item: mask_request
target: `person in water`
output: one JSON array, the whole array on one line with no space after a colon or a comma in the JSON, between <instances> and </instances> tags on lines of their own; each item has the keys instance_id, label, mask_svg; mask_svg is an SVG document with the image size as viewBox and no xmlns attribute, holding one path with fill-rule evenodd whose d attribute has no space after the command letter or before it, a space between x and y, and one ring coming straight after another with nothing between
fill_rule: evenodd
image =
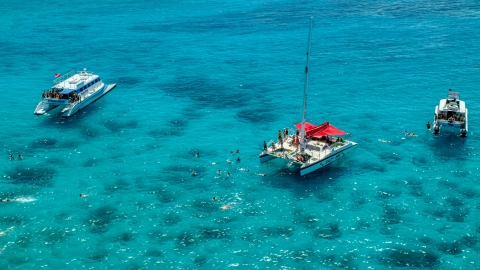
<instances>
[{"instance_id":1,"label":"person in water","mask_svg":"<svg viewBox=\"0 0 480 270\"><path fill-rule=\"evenodd\" d=\"M236 161L238 163L240 163L241 160L239 156Z\"/></svg>"},{"instance_id":2,"label":"person in water","mask_svg":"<svg viewBox=\"0 0 480 270\"><path fill-rule=\"evenodd\" d=\"M431 125L430 126L430 122L426 122L428 123L426 125L427 129L430 129Z\"/></svg>"},{"instance_id":3,"label":"person in water","mask_svg":"<svg viewBox=\"0 0 480 270\"><path fill-rule=\"evenodd\" d=\"M255 173L256 175L264 177L267 175L265 174L260 174L262 173L258 174L260 173Z\"/></svg>"},{"instance_id":4,"label":"person in water","mask_svg":"<svg viewBox=\"0 0 480 270\"><path fill-rule=\"evenodd\" d=\"M10 160L13 160L14 158L14 157L11 153L10 155Z\"/></svg>"},{"instance_id":5,"label":"person in water","mask_svg":"<svg viewBox=\"0 0 480 270\"><path fill-rule=\"evenodd\" d=\"M0 232L0 236L2 236L13 230L15 227L13 226L9 228L4 231Z\"/></svg>"},{"instance_id":6,"label":"person in water","mask_svg":"<svg viewBox=\"0 0 480 270\"><path fill-rule=\"evenodd\" d=\"M227 177L229 177L231 175L228 171L227 173Z\"/></svg>"},{"instance_id":7,"label":"person in water","mask_svg":"<svg viewBox=\"0 0 480 270\"><path fill-rule=\"evenodd\" d=\"M195 156L198 157L199 157L200 154L197 152Z\"/></svg>"},{"instance_id":8,"label":"person in water","mask_svg":"<svg viewBox=\"0 0 480 270\"><path fill-rule=\"evenodd\" d=\"M21 154L18 154L18 159L20 160L24 159L23 158Z\"/></svg>"},{"instance_id":9,"label":"person in water","mask_svg":"<svg viewBox=\"0 0 480 270\"><path fill-rule=\"evenodd\" d=\"M221 174L221 170L219 170L218 169L217 174Z\"/></svg>"},{"instance_id":10,"label":"person in water","mask_svg":"<svg viewBox=\"0 0 480 270\"><path fill-rule=\"evenodd\" d=\"M197 174L193 169L191 173L192 176L196 176Z\"/></svg>"}]
</instances>

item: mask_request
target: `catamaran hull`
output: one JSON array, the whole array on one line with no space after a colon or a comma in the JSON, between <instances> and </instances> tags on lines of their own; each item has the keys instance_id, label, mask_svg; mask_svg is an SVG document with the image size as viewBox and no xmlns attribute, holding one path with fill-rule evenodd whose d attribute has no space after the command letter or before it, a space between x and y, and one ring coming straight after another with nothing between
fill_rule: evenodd
<instances>
[{"instance_id":1,"label":"catamaran hull","mask_svg":"<svg viewBox=\"0 0 480 270\"><path fill-rule=\"evenodd\" d=\"M278 157L265 152L262 152L259 156L260 163L263 163L269 161L273 159L278 158Z\"/></svg>"},{"instance_id":2,"label":"catamaran hull","mask_svg":"<svg viewBox=\"0 0 480 270\"><path fill-rule=\"evenodd\" d=\"M344 156L353 150L356 145L356 143L351 143L350 145L346 145L343 149L336 151L330 154L324 158L316 162L311 164L307 164L303 165L300 169L300 175L303 176L310 173L322 168L328 165Z\"/></svg>"},{"instance_id":3,"label":"catamaran hull","mask_svg":"<svg viewBox=\"0 0 480 270\"><path fill-rule=\"evenodd\" d=\"M465 121L464 123L456 121L452 121L444 120L438 118L438 106L436 106L435 113L436 111L436 116L433 123L433 133L435 134L439 134L441 130L446 131L460 131L460 135L463 137L466 137L468 132L468 109L465 108L465 112L464 117L465 117Z\"/></svg>"},{"instance_id":4,"label":"catamaran hull","mask_svg":"<svg viewBox=\"0 0 480 270\"><path fill-rule=\"evenodd\" d=\"M97 100L109 92L116 87L116 84L113 84L106 86L102 89L97 91L97 92L83 100L84 101L77 103L74 107L63 109L66 110L62 113L62 117L69 117L73 115L80 110L95 102Z\"/></svg>"},{"instance_id":5,"label":"catamaran hull","mask_svg":"<svg viewBox=\"0 0 480 270\"><path fill-rule=\"evenodd\" d=\"M54 105L46 103L48 102L43 101L39 103L34 112L35 115L42 115L55 108L59 106L60 105Z\"/></svg>"}]
</instances>

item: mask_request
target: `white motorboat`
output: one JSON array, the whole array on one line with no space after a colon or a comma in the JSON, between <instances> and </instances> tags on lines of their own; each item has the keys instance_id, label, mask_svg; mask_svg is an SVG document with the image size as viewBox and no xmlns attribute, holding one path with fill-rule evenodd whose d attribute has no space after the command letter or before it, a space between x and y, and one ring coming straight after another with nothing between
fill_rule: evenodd
<instances>
[{"instance_id":1,"label":"white motorboat","mask_svg":"<svg viewBox=\"0 0 480 270\"><path fill-rule=\"evenodd\" d=\"M460 92L454 92L450 88L446 99L441 99L440 104L436 106L435 111L433 129L434 134L439 134L442 129L459 130L460 132L460 136L464 137L467 136L468 130L468 109L467 109L464 101L460 100Z\"/></svg>"},{"instance_id":2,"label":"white motorboat","mask_svg":"<svg viewBox=\"0 0 480 270\"><path fill-rule=\"evenodd\" d=\"M59 74L55 74L54 86L42 93L42 101L37 106L34 112L37 115L42 115L57 107L62 107L62 117L69 117L98 99L116 87L116 84L105 85L99 76L91 72L87 72L85 68L83 71L75 71L73 70L62 76Z\"/></svg>"},{"instance_id":3,"label":"white motorboat","mask_svg":"<svg viewBox=\"0 0 480 270\"><path fill-rule=\"evenodd\" d=\"M287 160L290 166L296 166L300 167L300 173L302 176L319 169L339 159L354 149L354 147L358 144L349 140L350 134L347 133L333 126L328 122L318 126L306 122L306 108L308 89L308 82L309 60L312 26L313 24L311 20L307 53L307 59L305 71L305 81L302 122L295 125L297 132L290 136L285 132L279 131L278 142L264 142L264 150L259 156L260 162L262 163L273 159L280 158Z\"/></svg>"}]
</instances>

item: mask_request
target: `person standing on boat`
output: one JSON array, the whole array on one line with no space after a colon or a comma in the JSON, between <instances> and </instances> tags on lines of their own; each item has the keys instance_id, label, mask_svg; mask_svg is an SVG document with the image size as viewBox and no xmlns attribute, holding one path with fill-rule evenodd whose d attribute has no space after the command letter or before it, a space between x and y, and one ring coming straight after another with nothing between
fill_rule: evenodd
<instances>
[{"instance_id":1,"label":"person standing on boat","mask_svg":"<svg viewBox=\"0 0 480 270\"><path fill-rule=\"evenodd\" d=\"M278 133L278 140L282 148L283 148L283 139L281 130L279 130Z\"/></svg>"},{"instance_id":2,"label":"person standing on boat","mask_svg":"<svg viewBox=\"0 0 480 270\"><path fill-rule=\"evenodd\" d=\"M268 151L268 147L266 142L265 140L263 145L264 151Z\"/></svg>"},{"instance_id":3,"label":"person standing on boat","mask_svg":"<svg viewBox=\"0 0 480 270\"><path fill-rule=\"evenodd\" d=\"M285 128L284 131L284 140L287 141L288 137L288 128Z\"/></svg>"}]
</instances>

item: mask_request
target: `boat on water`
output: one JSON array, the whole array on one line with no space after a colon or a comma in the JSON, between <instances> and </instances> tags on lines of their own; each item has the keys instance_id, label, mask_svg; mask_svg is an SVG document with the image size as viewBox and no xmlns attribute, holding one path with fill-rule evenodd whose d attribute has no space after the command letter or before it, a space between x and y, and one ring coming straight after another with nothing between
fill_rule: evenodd
<instances>
[{"instance_id":1,"label":"boat on water","mask_svg":"<svg viewBox=\"0 0 480 270\"><path fill-rule=\"evenodd\" d=\"M310 25L305 73L305 81L303 105L302 118L302 122L295 125L297 129L296 134L288 135L288 130L287 132L279 130L278 138L278 142L271 141L268 143L264 140L264 151L258 156L261 163L274 159L279 158L287 160L289 166L296 166L300 168L300 175L304 175L313 172L338 160L354 149L357 144L349 139L351 135L335 127L328 122L317 126L310 123L306 122L306 110L308 90L308 83L309 61L311 39L313 20L311 20Z\"/></svg>"},{"instance_id":2,"label":"boat on water","mask_svg":"<svg viewBox=\"0 0 480 270\"><path fill-rule=\"evenodd\" d=\"M464 101L460 99L460 93L452 91L452 89L449 89L446 99L441 99L439 104L435 108L434 120L433 125L433 134L439 134L442 129L447 130L459 131L461 136L466 138L468 131L468 110Z\"/></svg>"},{"instance_id":3,"label":"boat on water","mask_svg":"<svg viewBox=\"0 0 480 270\"><path fill-rule=\"evenodd\" d=\"M60 74L55 74L54 84L52 88L47 90L42 93L42 99L35 109L34 114L38 115L42 115L53 109L60 107L62 108L62 117L69 117L73 115L77 112L100 98L116 87L116 84L105 85L99 76L85 69L82 71L77 71L73 70L61 76Z\"/></svg>"}]
</instances>

